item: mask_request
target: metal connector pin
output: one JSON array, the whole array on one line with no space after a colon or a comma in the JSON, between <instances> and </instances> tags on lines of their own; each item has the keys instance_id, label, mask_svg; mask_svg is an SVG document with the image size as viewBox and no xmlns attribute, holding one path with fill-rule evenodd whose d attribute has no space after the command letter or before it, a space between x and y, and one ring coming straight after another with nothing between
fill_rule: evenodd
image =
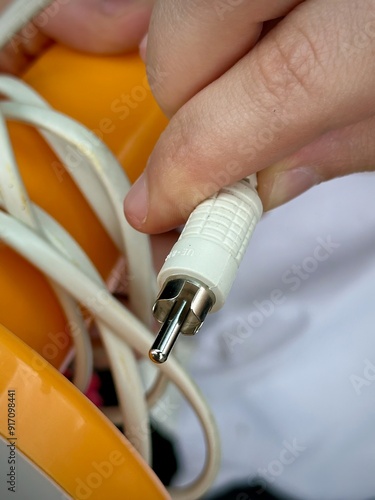
<instances>
[{"instance_id":1,"label":"metal connector pin","mask_svg":"<svg viewBox=\"0 0 375 500\"><path fill-rule=\"evenodd\" d=\"M162 363L166 361L180 333L188 335L194 335L200 328L207 314L214 304L214 299L213 295L207 287L201 283L186 277L176 276L166 281L153 307L153 313L155 317L162 325L162 326L149 352L150 359L157 363Z\"/></svg>"},{"instance_id":2,"label":"metal connector pin","mask_svg":"<svg viewBox=\"0 0 375 500\"><path fill-rule=\"evenodd\" d=\"M179 305L176 301L167 319L162 326L149 353L150 358L157 363L162 363L166 361L180 333L183 322L186 315L186 301L184 301Z\"/></svg>"}]
</instances>

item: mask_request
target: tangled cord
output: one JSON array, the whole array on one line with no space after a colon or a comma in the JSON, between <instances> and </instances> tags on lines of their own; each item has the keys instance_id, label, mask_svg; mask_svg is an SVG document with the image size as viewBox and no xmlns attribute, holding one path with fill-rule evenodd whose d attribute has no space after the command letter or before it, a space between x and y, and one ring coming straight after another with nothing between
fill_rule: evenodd
<instances>
[{"instance_id":1,"label":"tangled cord","mask_svg":"<svg viewBox=\"0 0 375 500\"><path fill-rule=\"evenodd\" d=\"M146 395L141 379L135 353L148 358L148 350L154 337L149 328L151 307L155 296L155 280L148 237L134 230L126 221L122 212L122 198L129 189L129 183L121 167L109 149L90 131L72 119L54 110L31 88L19 80L6 76L0 76L0 93L9 100L0 103L0 148L2 152L0 160L0 204L5 212L0 212L0 238L48 277L67 319L75 325L74 343L75 357L73 382L81 391L85 391L91 378L93 365L92 347L87 327L78 304L83 305L91 312L107 353L115 385L126 435L145 460L150 463L151 446L148 410L162 394L167 379L175 384L194 409L203 428L207 450L204 468L200 476L185 488L170 490L172 497L181 500L199 498L210 486L217 472L219 456L218 437L215 422L199 390L173 357L165 364L160 366L152 387ZM131 312L112 297L97 270L77 243L53 218L30 200L17 166L7 128L6 120L20 121L35 127L70 173L81 192L122 255L126 256L129 272L133 279L129 283L129 299ZM28 21L42 8L49 4L51 0L29 0L26 8L23 0L15 0L0 17L0 48ZM64 151L67 142L81 156L80 168L74 168ZM22 5L22 23L19 14Z\"/></svg>"},{"instance_id":2,"label":"tangled cord","mask_svg":"<svg viewBox=\"0 0 375 500\"><path fill-rule=\"evenodd\" d=\"M154 336L143 322L111 296L98 272L80 247L62 227L39 207L30 201L17 168L4 119L20 121L32 125L42 132L49 144L58 154L63 142L69 142L86 160L92 169L84 169L84 177L76 181L79 188L82 181L86 185L86 176L97 176L112 208L111 219L117 222L116 241L122 254L128 258L133 251L139 260L139 243L128 244L131 238L147 238L131 229L122 214L122 196L130 187L118 162L106 146L84 127L73 120L47 107L45 103L35 106L35 92L20 81L5 76L0 78L0 92L12 98L13 102L3 102L0 106L0 147L3 152L0 167L0 187L2 194L1 204L8 213L0 212L0 236L3 241L45 274L51 280L69 320L74 320L81 328L75 332L74 339L76 352L74 381L81 390L85 389L91 377L92 363L91 343L83 319L78 311L77 302L89 309L93 317L108 355L115 384L127 437L146 460L150 460L150 439L147 401L134 352L146 357ZM204 471L197 481L185 489L173 491L173 498L198 498L210 485L216 473L219 453L216 427L202 395L173 357L158 369L176 385L193 407L203 427L208 451ZM153 272L145 273L146 266L137 265L131 271L139 287L129 293L130 297L136 297L135 304L151 304L149 293ZM143 246L147 251L146 262L151 262L147 240ZM152 403L156 400L155 387L151 391ZM159 379L155 383L159 388L163 387ZM17 94L22 103L14 101ZM34 100L33 104L24 104L31 101L31 95ZM18 94L21 88L23 93L21 98Z\"/></svg>"}]
</instances>

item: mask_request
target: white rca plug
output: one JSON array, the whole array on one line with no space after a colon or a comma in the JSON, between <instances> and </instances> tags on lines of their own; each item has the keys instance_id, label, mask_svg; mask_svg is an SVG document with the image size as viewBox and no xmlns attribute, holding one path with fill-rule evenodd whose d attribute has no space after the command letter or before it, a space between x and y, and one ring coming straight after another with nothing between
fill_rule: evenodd
<instances>
[{"instance_id":1,"label":"white rca plug","mask_svg":"<svg viewBox=\"0 0 375 500\"><path fill-rule=\"evenodd\" d=\"M180 237L169 254L158 276L158 283L161 289L153 308L153 315L163 325L150 351L150 358L159 364L166 360L179 334L193 335L199 330L208 312L215 312L223 306L230 291L245 252L256 225L262 214L262 205L256 190L256 175L254 174L228 187L222 188L217 194L202 202L191 214Z\"/></svg>"}]
</instances>

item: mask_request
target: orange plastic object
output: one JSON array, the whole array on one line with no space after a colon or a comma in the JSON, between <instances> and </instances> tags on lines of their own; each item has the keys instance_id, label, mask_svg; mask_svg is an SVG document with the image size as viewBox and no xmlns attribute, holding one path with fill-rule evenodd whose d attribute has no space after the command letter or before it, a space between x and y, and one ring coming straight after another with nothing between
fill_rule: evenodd
<instances>
[{"instance_id":1,"label":"orange plastic object","mask_svg":"<svg viewBox=\"0 0 375 500\"><path fill-rule=\"evenodd\" d=\"M148 86L143 63L136 55L106 57L81 54L56 45L44 54L24 76L24 80L37 90L53 107L78 120L99 136L110 148L119 159L132 182L139 176L158 137L166 124L166 120L156 104ZM103 277L107 278L118 256L117 250L67 172L37 133L27 126L11 123L10 133L20 170L31 198L63 225L78 242L96 266ZM60 367L66 357L71 344L67 322L50 286L42 274L7 247L0 246L0 321L56 367ZM74 155L73 151L67 146L66 155ZM76 164L79 169L79 157Z\"/></svg>"},{"instance_id":2,"label":"orange plastic object","mask_svg":"<svg viewBox=\"0 0 375 500\"><path fill-rule=\"evenodd\" d=\"M136 500L150 499L154 500L169 499L168 494L157 478L133 449L126 439L103 415L99 410L55 369L20 340L0 325L0 406L4 411L8 406L8 390L14 391L15 399L15 427L16 447L41 469L68 494L77 499L102 500L106 498L113 500L131 499ZM0 435L6 440L10 437L7 418L0 418Z\"/></svg>"}]
</instances>

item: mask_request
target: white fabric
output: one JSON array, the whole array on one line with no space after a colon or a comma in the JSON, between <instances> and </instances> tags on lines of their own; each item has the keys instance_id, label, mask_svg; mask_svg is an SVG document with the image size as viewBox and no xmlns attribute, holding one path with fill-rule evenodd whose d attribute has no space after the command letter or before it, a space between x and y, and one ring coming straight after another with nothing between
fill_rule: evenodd
<instances>
[{"instance_id":1,"label":"white fabric","mask_svg":"<svg viewBox=\"0 0 375 500\"><path fill-rule=\"evenodd\" d=\"M290 203L266 215L257 228L226 306L208 319L200 332L192 341L195 345L190 371L207 398L218 423L222 441L222 467L213 491L234 482L250 483L255 479L268 482L275 491L304 500L362 500L375 496L375 174L360 174L322 184ZM203 445L197 424L184 406L179 416L176 435L183 466L177 483L190 481L202 466Z\"/></svg>"}]
</instances>

